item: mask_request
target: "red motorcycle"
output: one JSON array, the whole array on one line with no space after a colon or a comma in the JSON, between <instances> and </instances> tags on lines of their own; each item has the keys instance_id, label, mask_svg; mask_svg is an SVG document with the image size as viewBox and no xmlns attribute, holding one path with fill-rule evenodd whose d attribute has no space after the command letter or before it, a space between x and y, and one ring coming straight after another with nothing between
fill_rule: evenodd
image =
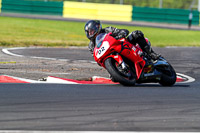
<instances>
[{"instance_id":1,"label":"red motorcycle","mask_svg":"<svg viewBox=\"0 0 200 133\"><path fill-rule=\"evenodd\" d=\"M136 84L134 83L144 83L157 82L164 86L173 86L176 81L176 73L172 66L162 57L159 57L159 59L150 64L146 63L148 59L148 55L143 52L141 48L137 45L134 45L130 43L124 38L118 40L111 36L111 33L105 34L107 33L100 33L96 38L96 45L94 49L94 58L96 62L107 70L111 77L112 81L117 82L118 82L123 85L128 86L132 86Z\"/></svg>"}]
</instances>

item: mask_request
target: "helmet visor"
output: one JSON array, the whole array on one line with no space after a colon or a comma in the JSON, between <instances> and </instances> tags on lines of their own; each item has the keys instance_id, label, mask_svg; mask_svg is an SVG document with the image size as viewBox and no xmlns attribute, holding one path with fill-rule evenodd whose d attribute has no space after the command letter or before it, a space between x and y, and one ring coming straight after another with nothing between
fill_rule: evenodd
<instances>
[{"instance_id":1,"label":"helmet visor","mask_svg":"<svg viewBox=\"0 0 200 133\"><path fill-rule=\"evenodd\" d=\"M94 33L97 31L94 29L89 29L88 34L90 35L88 36L92 36L97 33Z\"/></svg>"}]
</instances>

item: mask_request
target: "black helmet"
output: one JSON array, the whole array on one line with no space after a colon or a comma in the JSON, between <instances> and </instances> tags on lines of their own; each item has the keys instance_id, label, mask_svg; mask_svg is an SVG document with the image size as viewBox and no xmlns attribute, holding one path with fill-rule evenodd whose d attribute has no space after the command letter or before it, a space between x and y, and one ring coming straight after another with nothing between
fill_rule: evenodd
<instances>
[{"instance_id":1,"label":"black helmet","mask_svg":"<svg viewBox=\"0 0 200 133\"><path fill-rule=\"evenodd\" d=\"M88 39L94 39L99 32L100 32L102 28L101 23L99 20L91 20L87 22L85 26L85 33Z\"/></svg>"}]
</instances>

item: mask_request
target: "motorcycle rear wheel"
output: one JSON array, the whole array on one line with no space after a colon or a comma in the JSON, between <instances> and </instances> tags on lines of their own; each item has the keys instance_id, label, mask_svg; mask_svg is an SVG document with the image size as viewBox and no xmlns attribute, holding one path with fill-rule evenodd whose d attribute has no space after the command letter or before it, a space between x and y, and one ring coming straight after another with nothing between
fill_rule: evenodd
<instances>
[{"instance_id":1,"label":"motorcycle rear wheel","mask_svg":"<svg viewBox=\"0 0 200 133\"><path fill-rule=\"evenodd\" d=\"M131 67L130 65L129 68L128 72L124 72L119 68L117 61L112 58L109 58L105 60L105 66L107 70L112 77L114 81L116 81L125 86L134 86L136 82L136 76L135 72ZM127 63L126 65L128 65Z\"/></svg>"},{"instance_id":2,"label":"motorcycle rear wheel","mask_svg":"<svg viewBox=\"0 0 200 133\"><path fill-rule=\"evenodd\" d=\"M159 82L162 86L171 86L175 84L176 80L176 73L172 66L169 64L170 65L166 68L161 70L162 74L161 79Z\"/></svg>"}]
</instances>

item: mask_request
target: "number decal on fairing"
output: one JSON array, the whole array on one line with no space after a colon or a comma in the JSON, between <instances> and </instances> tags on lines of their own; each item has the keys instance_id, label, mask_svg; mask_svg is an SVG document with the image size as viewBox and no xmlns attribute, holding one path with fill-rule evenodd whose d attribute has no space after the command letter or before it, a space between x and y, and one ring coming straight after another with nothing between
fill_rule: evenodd
<instances>
[{"instance_id":1,"label":"number decal on fairing","mask_svg":"<svg viewBox=\"0 0 200 133\"><path fill-rule=\"evenodd\" d=\"M97 54L96 57L99 58L109 49L109 43L110 42L107 41L103 42L102 46L97 50Z\"/></svg>"},{"instance_id":2,"label":"number decal on fairing","mask_svg":"<svg viewBox=\"0 0 200 133\"><path fill-rule=\"evenodd\" d=\"M98 54L101 54L101 51L102 53L105 49L106 48L102 47L98 50Z\"/></svg>"}]
</instances>

